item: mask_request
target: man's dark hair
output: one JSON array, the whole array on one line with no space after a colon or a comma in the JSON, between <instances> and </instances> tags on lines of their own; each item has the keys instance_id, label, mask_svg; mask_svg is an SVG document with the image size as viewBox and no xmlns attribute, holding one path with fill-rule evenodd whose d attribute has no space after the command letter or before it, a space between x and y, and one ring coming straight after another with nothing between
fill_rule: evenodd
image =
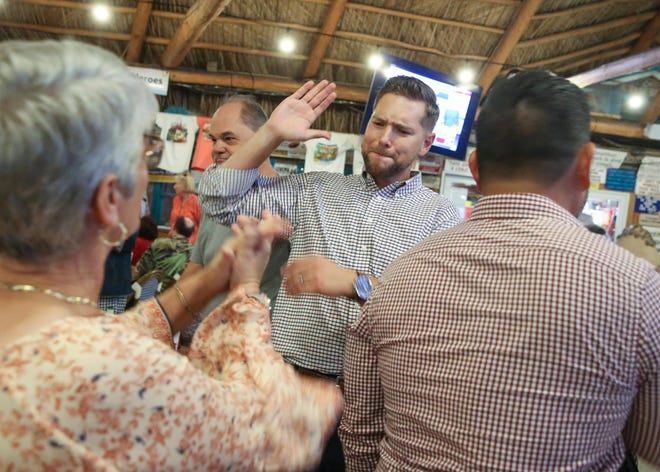
<instances>
[{"instance_id":1,"label":"man's dark hair","mask_svg":"<svg viewBox=\"0 0 660 472\"><path fill-rule=\"evenodd\" d=\"M394 94L416 101L423 101L426 105L426 111L421 123L424 129L431 133L439 117L439 110L436 95L430 87L420 80L416 78L407 76L396 76L387 80L378 93L374 103L374 108L384 94Z\"/></svg>"},{"instance_id":2,"label":"man's dark hair","mask_svg":"<svg viewBox=\"0 0 660 472\"><path fill-rule=\"evenodd\" d=\"M139 231L138 236L141 238L151 241L155 240L158 236L158 226L156 220L150 216L146 215L141 218Z\"/></svg>"},{"instance_id":3,"label":"man's dark hair","mask_svg":"<svg viewBox=\"0 0 660 472\"><path fill-rule=\"evenodd\" d=\"M188 238L193 234L195 227L194 223L189 225L190 220L183 216L179 216L175 221L175 231L179 234Z\"/></svg>"},{"instance_id":4,"label":"man's dark hair","mask_svg":"<svg viewBox=\"0 0 660 472\"><path fill-rule=\"evenodd\" d=\"M243 123L255 132L266 122L268 118L266 113L262 107L252 95L237 94L235 95L231 95L222 100L220 107L229 103L237 102L242 104L241 112L240 116Z\"/></svg>"},{"instance_id":5,"label":"man's dark hair","mask_svg":"<svg viewBox=\"0 0 660 472\"><path fill-rule=\"evenodd\" d=\"M482 180L486 180L492 176L499 178L526 178L544 184L550 184L558 180L574 161L581 147L590 142L590 114L586 93L566 79L546 71L534 70L519 72L511 77L500 79L494 83L480 112L476 126L478 171Z\"/></svg>"}]
</instances>

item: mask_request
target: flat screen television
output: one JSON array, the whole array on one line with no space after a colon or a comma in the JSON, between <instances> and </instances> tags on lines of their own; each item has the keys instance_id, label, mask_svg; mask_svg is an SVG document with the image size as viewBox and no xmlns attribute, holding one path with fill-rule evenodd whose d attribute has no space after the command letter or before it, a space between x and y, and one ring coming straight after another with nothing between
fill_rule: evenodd
<instances>
[{"instance_id":1,"label":"flat screen television","mask_svg":"<svg viewBox=\"0 0 660 472\"><path fill-rule=\"evenodd\" d=\"M471 129L476 113L482 88L475 86L462 86L446 75L421 65L391 55L383 54L384 63L382 67L374 73L369 96L361 126L361 133L364 134L367 124L372 113L376 96L378 92L388 78L400 75L412 76L421 80L430 86L436 94L440 115L434 130L435 138L430 152L461 160L465 159Z\"/></svg>"}]
</instances>

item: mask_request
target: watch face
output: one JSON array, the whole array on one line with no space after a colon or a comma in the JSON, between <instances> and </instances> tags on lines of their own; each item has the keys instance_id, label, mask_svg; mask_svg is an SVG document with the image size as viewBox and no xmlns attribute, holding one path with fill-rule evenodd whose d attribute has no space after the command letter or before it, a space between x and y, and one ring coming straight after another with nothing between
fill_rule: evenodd
<instances>
[{"instance_id":1,"label":"watch face","mask_svg":"<svg viewBox=\"0 0 660 472\"><path fill-rule=\"evenodd\" d=\"M362 300L366 300L369 296L372 289L372 285L370 280L368 276L364 275L358 275L355 280L354 285L355 290L358 297Z\"/></svg>"}]
</instances>

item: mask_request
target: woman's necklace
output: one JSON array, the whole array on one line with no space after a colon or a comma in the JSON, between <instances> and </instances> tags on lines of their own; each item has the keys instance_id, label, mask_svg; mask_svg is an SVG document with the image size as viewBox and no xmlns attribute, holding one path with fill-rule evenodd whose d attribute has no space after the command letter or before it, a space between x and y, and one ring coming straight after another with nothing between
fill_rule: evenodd
<instances>
[{"instance_id":1,"label":"woman's necklace","mask_svg":"<svg viewBox=\"0 0 660 472\"><path fill-rule=\"evenodd\" d=\"M50 296L67 303L74 304L87 305L98 309L98 304L94 301L86 297L74 296L67 295L48 288L45 289L25 284L19 284L11 285L0 281L0 288L17 292L32 292L41 293Z\"/></svg>"}]
</instances>

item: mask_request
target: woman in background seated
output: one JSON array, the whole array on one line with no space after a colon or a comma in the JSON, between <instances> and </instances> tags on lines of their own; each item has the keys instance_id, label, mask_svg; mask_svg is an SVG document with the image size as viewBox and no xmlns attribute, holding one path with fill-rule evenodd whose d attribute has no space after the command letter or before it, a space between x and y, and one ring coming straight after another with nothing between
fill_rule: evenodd
<instances>
[{"instance_id":1,"label":"woman in background seated","mask_svg":"<svg viewBox=\"0 0 660 472\"><path fill-rule=\"evenodd\" d=\"M258 293L259 281L280 222L266 214L262 222L242 218L233 238L210 265L158 296L119 316L104 316L96 304L103 279L104 262L110 251L138 228L141 198L148 182L144 156L153 164L154 154L143 137L158 112L155 98L115 55L94 46L70 41L4 41L0 46L0 125L4 133L0 154L4 184L0 188L0 354L0 470L172 470L307 470L319 460L325 440L340 416L342 400L335 386L298 377L270 345L268 303ZM209 300L231 287L227 301L203 321L191 346L190 361L172 349L172 333L183 329Z\"/></svg>"},{"instance_id":2,"label":"woman in background seated","mask_svg":"<svg viewBox=\"0 0 660 472\"><path fill-rule=\"evenodd\" d=\"M194 180L190 172L185 172L176 176L174 186L175 195L172 200L172 208L170 216L170 231L168 235L172 237L174 230L174 226L177 218L181 216L190 218L195 223L195 229L192 235L189 239L191 243L195 242L201 220L202 213L197 196L195 192L195 185Z\"/></svg>"}]
</instances>

